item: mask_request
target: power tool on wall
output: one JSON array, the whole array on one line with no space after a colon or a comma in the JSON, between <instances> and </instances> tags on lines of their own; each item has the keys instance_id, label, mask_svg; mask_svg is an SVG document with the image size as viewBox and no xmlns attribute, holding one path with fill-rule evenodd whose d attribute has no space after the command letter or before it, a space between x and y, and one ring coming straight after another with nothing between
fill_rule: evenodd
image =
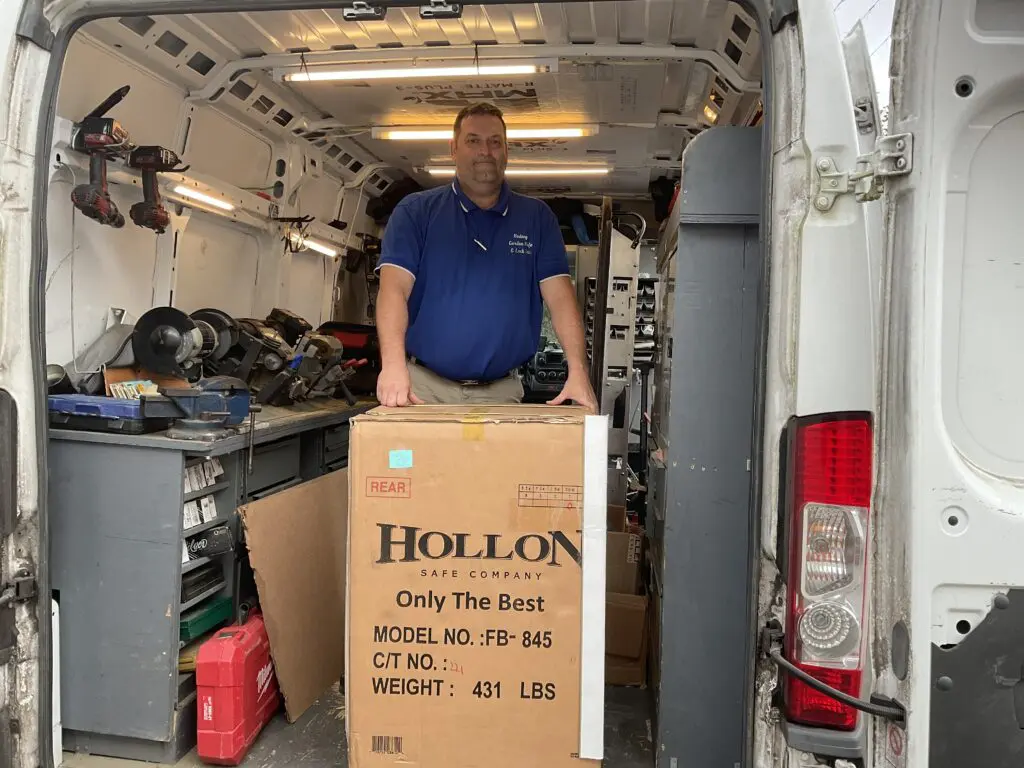
<instances>
[{"instance_id":1,"label":"power tool on wall","mask_svg":"<svg viewBox=\"0 0 1024 768\"><path fill-rule=\"evenodd\" d=\"M123 100L131 88L127 84L113 93L73 127L71 146L76 151L88 154L90 158L89 182L75 187L71 194L72 204L88 217L102 224L119 228L124 226L126 220L110 197L107 184L107 159L122 156L131 151L130 136L118 121L104 115Z\"/></svg>"},{"instance_id":2,"label":"power tool on wall","mask_svg":"<svg viewBox=\"0 0 1024 768\"><path fill-rule=\"evenodd\" d=\"M136 225L154 230L157 234L163 234L170 222L170 218L160 199L157 173L184 172L191 166L178 167L180 160L176 153L160 146L141 146L132 150L127 159L128 166L141 171L144 201L133 204L130 210L130 217Z\"/></svg>"}]
</instances>

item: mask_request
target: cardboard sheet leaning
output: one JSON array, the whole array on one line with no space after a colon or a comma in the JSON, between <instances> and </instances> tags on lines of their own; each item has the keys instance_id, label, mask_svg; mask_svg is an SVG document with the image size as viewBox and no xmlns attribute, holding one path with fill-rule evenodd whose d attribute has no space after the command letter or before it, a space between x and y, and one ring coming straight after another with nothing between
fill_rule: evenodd
<instances>
[{"instance_id":1,"label":"cardboard sheet leaning","mask_svg":"<svg viewBox=\"0 0 1024 768\"><path fill-rule=\"evenodd\" d=\"M580 409L524 406L470 407L421 406L403 409L378 409L353 419L350 450L348 620L346 689L349 762L353 768L381 765L445 768L597 765L603 753L607 418L587 416Z\"/></svg>"}]
</instances>

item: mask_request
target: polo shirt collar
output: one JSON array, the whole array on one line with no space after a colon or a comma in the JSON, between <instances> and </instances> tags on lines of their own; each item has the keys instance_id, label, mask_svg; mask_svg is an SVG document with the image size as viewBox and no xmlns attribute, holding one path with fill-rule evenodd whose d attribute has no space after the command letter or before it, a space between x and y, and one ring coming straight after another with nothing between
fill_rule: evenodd
<instances>
[{"instance_id":1,"label":"polo shirt collar","mask_svg":"<svg viewBox=\"0 0 1024 768\"><path fill-rule=\"evenodd\" d=\"M498 200L494 207L488 210L495 213L500 213L503 217L508 215L510 200L510 189L507 181L503 181L500 191ZM467 213L479 209L479 208L462 190L461 186L457 178L452 183L452 189L463 211Z\"/></svg>"}]
</instances>

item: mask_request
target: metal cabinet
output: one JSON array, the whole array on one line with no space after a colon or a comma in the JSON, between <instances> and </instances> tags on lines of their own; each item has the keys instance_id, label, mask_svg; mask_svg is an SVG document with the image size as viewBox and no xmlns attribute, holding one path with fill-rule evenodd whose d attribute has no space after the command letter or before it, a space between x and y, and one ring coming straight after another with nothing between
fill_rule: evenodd
<instances>
[{"instance_id":1,"label":"metal cabinet","mask_svg":"<svg viewBox=\"0 0 1024 768\"><path fill-rule=\"evenodd\" d=\"M132 759L173 764L194 747L196 739L196 695L194 675L178 675L179 624L182 613L218 596L230 596L237 612L239 597L254 589L236 510L240 504L274 494L347 463L348 418L370 406L354 408L332 401L300 410L268 408L257 416L256 430L209 442L173 440L159 434L134 436L51 430L49 444L49 499L52 589L60 604L62 718L65 749ZM225 522L235 534L235 551L221 556L183 562L183 543L188 537ZM182 600L182 578L212 564L221 565L223 579ZM216 513L198 523L182 515L186 503L212 499ZM221 471L201 484L184 478L215 463Z\"/></svg>"}]
</instances>

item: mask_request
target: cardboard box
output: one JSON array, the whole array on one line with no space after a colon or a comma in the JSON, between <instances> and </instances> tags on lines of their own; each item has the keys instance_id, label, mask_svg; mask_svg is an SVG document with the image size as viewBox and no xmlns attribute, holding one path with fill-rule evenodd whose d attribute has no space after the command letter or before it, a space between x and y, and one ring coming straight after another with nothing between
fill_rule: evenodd
<instances>
[{"instance_id":1,"label":"cardboard box","mask_svg":"<svg viewBox=\"0 0 1024 768\"><path fill-rule=\"evenodd\" d=\"M619 594L609 592L606 596L606 682L611 685L642 686L646 684L646 676L649 632L648 599L646 595Z\"/></svg>"},{"instance_id":2,"label":"cardboard box","mask_svg":"<svg viewBox=\"0 0 1024 768\"><path fill-rule=\"evenodd\" d=\"M607 417L585 416L581 409L525 406L450 407L421 406L398 409L380 408L353 419L351 433L347 672L347 722L350 766L416 766L420 768L518 768L535 764L551 768L591 766L603 756L607 453Z\"/></svg>"},{"instance_id":3,"label":"cardboard box","mask_svg":"<svg viewBox=\"0 0 1024 768\"><path fill-rule=\"evenodd\" d=\"M640 573L642 554L642 538L639 534L608 532L607 537L607 564L606 591L633 595L637 594L640 586Z\"/></svg>"},{"instance_id":4,"label":"cardboard box","mask_svg":"<svg viewBox=\"0 0 1024 768\"><path fill-rule=\"evenodd\" d=\"M288 721L294 723L328 688L339 680L344 670L346 542L348 473L343 468L238 508L267 629L276 674L285 703Z\"/></svg>"},{"instance_id":5,"label":"cardboard box","mask_svg":"<svg viewBox=\"0 0 1024 768\"><path fill-rule=\"evenodd\" d=\"M627 529L627 510L625 506L619 505L608 505L607 509L608 527L608 531L613 532L625 532Z\"/></svg>"}]
</instances>

